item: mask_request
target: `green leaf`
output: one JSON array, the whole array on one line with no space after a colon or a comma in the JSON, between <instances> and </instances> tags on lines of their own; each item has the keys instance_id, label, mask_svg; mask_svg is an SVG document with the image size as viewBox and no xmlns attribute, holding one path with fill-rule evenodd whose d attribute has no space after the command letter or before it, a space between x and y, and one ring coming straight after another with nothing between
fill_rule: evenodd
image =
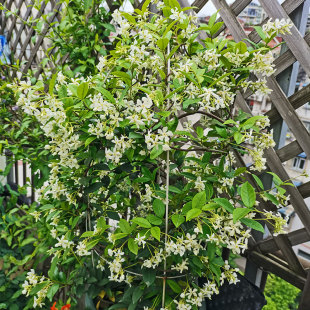
<instances>
[{"instance_id":1,"label":"green leaf","mask_svg":"<svg viewBox=\"0 0 310 310\"><path fill-rule=\"evenodd\" d=\"M225 22L219 22L215 24L215 26L214 24L210 30L210 35L212 36L217 33L217 31L221 28L224 23Z\"/></svg>"},{"instance_id":2,"label":"green leaf","mask_svg":"<svg viewBox=\"0 0 310 310\"><path fill-rule=\"evenodd\" d=\"M266 40L266 36L263 30L262 31L262 27L258 26L254 26L254 28L262 40L264 41Z\"/></svg>"},{"instance_id":3,"label":"green leaf","mask_svg":"<svg viewBox=\"0 0 310 310\"><path fill-rule=\"evenodd\" d=\"M202 207L203 212L204 211L206 211L213 210L219 207L220 205L217 203L209 203L205 205Z\"/></svg>"},{"instance_id":4,"label":"green leaf","mask_svg":"<svg viewBox=\"0 0 310 310\"><path fill-rule=\"evenodd\" d=\"M175 280L171 280L169 279L168 278L167 283L174 293L179 294L182 292L182 288L179 286Z\"/></svg>"},{"instance_id":5,"label":"green leaf","mask_svg":"<svg viewBox=\"0 0 310 310\"><path fill-rule=\"evenodd\" d=\"M133 238L129 238L128 241L128 248L133 254L137 255L138 253L138 246L134 239Z\"/></svg>"},{"instance_id":6,"label":"green leaf","mask_svg":"<svg viewBox=\"0 0 310 310\"><path fill-rule=\"evenodd\" d=\"M101 87L96 87L95 89L99 91L102 95L112 103L115 103L115 99L111 93L107 90Z\"/></svg>"},{"instance_id":7,"label":"green leaf","mask_svg":"<svg viewBox=\"0 0 310 310\"><path fill-rule=\"evenodd\" d=\"M141 217L137 217L137 218L132 219L132 222L140 226L141 227L147 228L151 228L151 225L148 220L145 219Z\"/></svg>"},{"instance_id":8,"label":"green leaf","mask_svg":"<svg viewBox=\"0 0 310 310\"><path fill-rule=\"evenodd\" d=\"M162 220L158 217L152 214L150 214L147 216L147 220L153 225L160 225L162 224Z\"/></svg>"},{"instance_id":9,"label":"green leaf","mask_svg":"<svg viewBox=\"0 0 310 310\"><path fill-rule=\"evenodd\" d=\"M235 177L244 173L247 169L246 167L240 167L234 171L234 175Z\"/></svg>"},{"instance_id":10,"label":"green leaf","mask_svg":"<svg viewBox=\"0 0 310 310\"><path fill-rule=\"evenodd\" d=\"M156 271L152 269L144 268L142 269L143 281L148 287L153 284L156 278Z\"/></svg>"},{"instance_id":11,"label":"green leaf","mask_svg":"<svg viewBox=\"0 0 310 310\"><path fill-rule=\"evenodd\" d=\"M169 191L177 194L183 193L182 192L178 187L170 185L169 187Z\"/></svg>"},{"instance_id":12,"label":"green leaf","mask_svg":"<svg viewBox=\"0 0 310 310\"><path fill-rule=\"evenodd\" d=\"M88 83L83 82L85 83L80 84L77 89L77 97L80 99L84 99L86 96L88 92L89 88Z\"/></svg>"},{"instance_id":13,"label":"green leaf","mask_svg":"<svg viewBox=\"0 0 310 310\"><path fill-rule=\"evenodd\" d=\"M90 137L86 139L88 140L85 141L85 147L86 147L93 141L98 137Z\"/></svg>"},{"instance_id":14,"label":"green leaf","mask_svg":"<svg viewBox=\"0 0 310 310\"><path fill-rule=\"evenodd\" d=\"M30 294L33 295L35 294L45 287L48 283L49 282L45 281L37 284L31 289Z\"/></svg>"},{"instance_id":15,"label":"green leaf","mask_svg":"<svg viewBox=\"0 0 310 310\"><path fill-rule=\"evenodd\" d=\"M233 205L225 198L214 198L214 201L222 207L227 211L231 213L233 213L234 209Z\"/></svg>"},{"instance_id":16,"label":"green leaf","mask_svg":"<svg viewBox=\"0 0 310 310\"><path fill-rule=\"evenodd\" d=\"M143 289L139 288L141 287L136 287L134 290L133 294L132 295L132 303L135 304L137 303L143 294Z\"/></svg>"},{"instance_id":17,"label":"green leaf","mask_svg":"<svg viewBox=\"0 0 310 310\"><path fill-rule=\"evenodd\" d=\"M94 192L101 188L103 185L104 187L104 183L100 182L96 182L96 183L91 184L89 187L85 188L84 193L87 194Z\"/></svg>"},{"instance_id":18,"label":"green leaf","mask_svg":"<svg viewBox=\"0 0 310 310\"><path fill-rule=\"evenodd\" d=\"M57 73L55 73L54 75L53 73L51 80L50 78L49 87L49 94L52 95L53 93L54 88L57 76Z\"/></svg>"},{"instance_id":19,"label":"green leaf","mask_svg":"<svg viewBox=\"0 0 310 310\"><path fill-rule=\"evenodd\" d=\"M209 19L208 26L211 28L214 24L216 20L218 12L216 12L212 14Z\"/></svg>"},{"instance_id":20,"label":"green leaf","mask_svg":"<svg viewBox=\"0 0 310 310\"><path fill-rule=\"evenodd\" d=\"M265 232L264 227L258 222L252 219L243 218L242 220L241 218L241 222L247 226L255 230L259 231L263 233Z\"/></svg>"},{"instance_id":21,"label":"green leaf","mask_svg":"<svg viewBox=\"0 0 310 310\"><path fill-rule=\"evenodd\" d=\"M131 85L131 79L132 79L130 75L127 73L120 71L115 71L111 73L116 76L121 78L127 85Z\"/></svg>"},{"instance_id":22,"label":"green leaf","mask_svg":"<svg viewBox=\"0 0 310 310\"><path fill-rule=\"evenodd\" d=\"M237 130L234 134L234 139L238 145L239 144L242 143L244 140L244 135L242 134L238 131Z\"/></svg>"},{"instance_id":23,"label":"green leaf","mask_svg":"<svg viewBox=\"0 0 310 310\"><path fill-rule=\"evenodd\" d=\"M273 183L274 181L275 185L279 185L278 186L282 184L283 183L281 179L280 180L279 176L272 172L266 172L269 174L273 176Z\"/></svg>"},{"instance_id":24,"label":"green leaf","mask_svg":"<svg viewBox=\"0 0 310 310\"><path fill-rule=\"evenodd\" d=\"M193 197L192 204L192 208L194 208L201 209L206 203L206 193L207 192L203 191L198 193Z\"/></svg>"},{"instance_id":25,"label":"green leaf","mask_svg":"<svg viewBox=\"0 0 310 310\"><path fill-rule=\"evenodd\" d=\"M215 259L216 244L212 242L208 242L207 245L207 255L209 259L210 262L213 261L214 257Z\"/></svg>"},{"instance_id":26,"label":"green leaf","mask_svg":"<svg viewBox=\"0 0 310 310\"><path fill-rule=\"evenodd\" d=\"M189 221L197 217L201 214L202 210L200 209L195 208L190 210L189 210L186 215L186 221Z\"/></svg>"},{"instance_id":27,"label":"green leaf","mask_svg":"<svg viewBox=\"0 0 310 310\"><path fill-rule=\"evenodd\" d=\"M239 53L243 54L247 52L247 45L243 42L241 41L239 42L235 45L235 49L240 51L239 52Z\"/></svg>"},{"instance_id":28,"label":"green leaf","mask_svg":"<svg viewBox=\"0 0 310 310\"><path fill-rule=\"evenodd\" d=\"M173 214L171 218L173 223L177 229L182 223L186 222L185 221L185 217L179 214Z\"/></svg>"},{"instance_id":29,"label":"green leaf","mask_svg":"<svg viewBox=\"0 0 310 310\"><path fill-rule=\"evenodd\" d=\"M90 8L91 8L93 0L84 0L84 9L86 13Z\"/></svg>"},{"instance_id":30,"label":"green leaf","mask_svg":"<svg viewBox=\"0 0 310 310\"><path fill-rule=\"evenodd\" d=\"M250 212L251 212L251 209L245 208L236 208L235 210L234 208L233 215L233 222L235 223L239 220L245 216Z\"/></svg>"},{"instance_id":31,"label":"green leaf","mask_svg":"<svg viewBox=\"0 0 310 310\"><path fill-rule=\"evenodd\" d=\"M153 202L153 209L155 214L160 218L162 218L165 214L165 204L159 199L155 199Z\"/></svg>"},{"instance_id":32,"label":"green leaf","mask_svg":"<svg viewBox=\"0 0 310 310\"><path fill-rule=\"evenodd\" d=\"M46 296L51 302L54 296L58 290L60 286L60 284L53 284L49 289Z\"/></svg>"},{"instance_id":33,"label":"green leaf","mask_svg":"<svg viewBox=\"0 0 310 310\"><path fill-rule=\"evenodd\" d=\"M151 152L150 154L150 158L153 159L157 158L163 151L163 149L161 145L157 146L159 147L154 147Z\"/></svg>"},{"instance_id":34,"label":"green leaf","mask_svg":"<svg viewBox=\"0 0 310 310\"><path fill-rule=\"evenodd\" d=\"M129 134L129 138L132 139L139 139L143 138L143 135L135 132L130 132Z\"/></svg>"},{"instance_id":35,"label":"green leaf","mask_svg":"<svg viewBox=\"0 0 310 310\"><path fill-rule=\"evenodd\" d=\"M98 239L94 239L88 242L87 241L86 248L88 250L92 249L95 245L97 245L100 240L99 237Z\"/></svg>"},{"instance_id":36,"label":"green leaf","mask_svg":"<svg viewBox=\"0 0 310 310\"><path fill-rule=\"evenodd\" d=\"M170 40L166 38L162 38L156 41L158 42L156 42L157 46L162 50L165 50L167 48L169 41Z\"/></svg>"},{"instance_id":37,"label":"green leaf","mask_svg":"<svg viewBox=\"0 0 310 310\"><path fill-rule=\"evenodd\" d=\"M254 189L251 184L247 181L241 187L241 198L243 202L246 207L251 208L254 206L256 199L256 194Z\"/></svg>"},{"instance_id":38,"label":"green leaf","mask_svg":"<svg viewBox=\"0 0 310 310\"><path fill-rule=\"evenodd\" d=\"M112 238L114 239L112 240L118 240L123 238L129 235L127 234L129 233L115 233L117 234L113 234Z\"/></svg>"},{"instance_id":39,"label":"green leaf","mask_svg":"<svg viewBox=\"0 0 310 310\"><path fill-rule=\"evenodd\" d=\"M263 195L274 204L277 205L279 204L279 202L275 196L267 192L263 192L265 193Z\"/></svg>"},{"instance_id":40,"label":"green leaf","mask_svg":"<svg viewBox=\"0 0 310 310\"><path fill-rule=\"evenodd\" d=\"M81 236L81 238L85 238L94 236L94 231L88 231L84 232Z\"/></svg>"},{"instance_id":41,"label":"green leaf","mask_svg":"<svg viewBox=\"0 0 310 310\"><path fill-rule=\"evenodd\" d=\"M130 234L132 231L132 229L129 223L124 219L120 219L119 223L119 227L123 233L125 233Z\"/></svg>"},{"instance_id":42,"label":"green leaf","mask_svg":"<svg viewBox=\"0 0 310 310\"><path fill-rule=\"evenodd\" d=\"M262 190L264 190L264 186L262 182L259 178L259 177L253 174L252 175L256 182Z\"/></svg>"},{"instance_id":43,"label":"green leaf","mask_svg":"<svg viewBox=\"0 0 310 310\"><path fill-rule=\"evenodd\" d=\"M151 233L153 237L159 241L160 241L160 228L158 227L152 227L151 229Z\"/></svg>"}]
</instances>

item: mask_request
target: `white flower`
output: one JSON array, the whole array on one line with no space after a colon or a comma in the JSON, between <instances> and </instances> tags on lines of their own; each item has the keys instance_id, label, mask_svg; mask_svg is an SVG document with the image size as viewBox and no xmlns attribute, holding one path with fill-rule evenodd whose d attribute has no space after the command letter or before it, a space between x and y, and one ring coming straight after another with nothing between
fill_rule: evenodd
<instances>
[{"instance_id":1,"label":"white flower","mask_svg":"<svg viewBox=\"0 0 310 310\"><path fill-rule=\"evenodd\" d=\"M74 243L65 238L64 234L63 237L62 235L60 240L57 236L58 243L55 244L55 247L61 247L65 249L70 248Z\"/></svg>"},{"instance_id":2,"label":"white flower","mask_svg":"<svg viewBox=\"0 0 310 310\"><path fill-rule=\"evenodd\" d=\"M78 256L86 256L91 254L91 252L87 251L85 242L83 241L81 241L77 246L77 250L76 252Z\"/></svg>"},{"instance_id":3,"label":"white flower","mask_svg":"<svg viewBox=\"0 0 310 310\"><path fill-rule=\"evenodd\" d=\"M183 262L176 265L172 265L171 268L172 270L176 270L180 272L181 274L184 270L188 270L188 259L186 259L182 261Z\"/></svg>"},{"instance_id":4,"label":"white flower","mask_svg":"<svg viewBox=\"0 0 310 310\"><path fill-rule=\"evenodd\" d=\"M144 236L140 236L139 232L137 236L134 240L139 244L137 245L141 246L142 245L143 247L143 249L146 243L147 242L143 240L145 239L145 234Z\"/></svg>"}]
</instances>

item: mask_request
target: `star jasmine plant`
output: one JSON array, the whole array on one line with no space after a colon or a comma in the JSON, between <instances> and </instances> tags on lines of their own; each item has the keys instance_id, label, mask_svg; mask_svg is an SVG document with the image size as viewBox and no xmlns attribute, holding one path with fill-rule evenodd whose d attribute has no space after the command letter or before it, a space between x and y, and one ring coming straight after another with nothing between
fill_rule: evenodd
<instances>
[{"instance_id":1,"label":"star jasmine plant","mask_svg":"<svg viewBox=\"0 0 310 310\"><path fill-rule=\"evenodd\" d=\"M275 146L266 116L250 116L236 109L236 93L249 89L254 93L269 94L265 78L274 72L272 51L268 44L277 33L288 33L291 25L285 21L271 21L258 30L263 42L258 44L232 41L221 36L213 38L223 23L216 23L216 14L211 16L208 24L199 26L196 17L181 8L176 0L157 2L157 12L148 11L149 0L132 14L116 10L113 14L113 22L116 29L114 47L108 55L101 58L97 68L100 73L86 77L69 78L64 71L54 74L49 83L49 93L44 92L44 84L41 80L34 84L21 82L10 85L18 98L17 105L43 130L42 150L49 155L48 179L39 190L39 204L34 215L39 224L47 228L39 233L34 258L45 253L50 262L48 274L43 275L30 271L23 286L23 294L30 296L38 307L48 303L59 290L64 290L72 305L76 305L81 294L77 276L86 270L90 273L100 275L101 279L83 285L90 297L103 296L98 303L106 309L175 309L182 310L199 309L204 299L217 294L223 282L236 283L238 270L222 259L223 248L237 255L246 251L252 229L264 232L264 223L273 233L282 233L285 220L275 211L289 201L282 186L290 184L273 174L274 190L265 190L258 176L266 167L263 150ZM262 203L268 199L273 211L265 211ZM242 157L250 160L249 168L242 164ZM257 80L249 79L251 72L260 75ZM203 285L198 285L198 278L203 278ZM201 39L203 31L207 39Z\"/></svg>"}]
</instances>

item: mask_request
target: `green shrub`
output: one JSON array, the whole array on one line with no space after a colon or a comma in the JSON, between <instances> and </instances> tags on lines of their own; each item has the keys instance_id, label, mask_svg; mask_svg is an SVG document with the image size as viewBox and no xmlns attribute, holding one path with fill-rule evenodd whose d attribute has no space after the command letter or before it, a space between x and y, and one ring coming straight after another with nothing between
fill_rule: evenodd
<instances>
[{"instance_id":1,"label":"green shrub","mask_svg":"<svg viewBox=\"0 0 310 310\"><path fill-rule=\"evenodd\" d=\"M298 308L298 303L297 298L300 292L300 290L284 280L272 275L268 277L264 293L267 301L267 305L262 310L285 310L290 309L290 310Z\"/></svg>"}]
</instances>

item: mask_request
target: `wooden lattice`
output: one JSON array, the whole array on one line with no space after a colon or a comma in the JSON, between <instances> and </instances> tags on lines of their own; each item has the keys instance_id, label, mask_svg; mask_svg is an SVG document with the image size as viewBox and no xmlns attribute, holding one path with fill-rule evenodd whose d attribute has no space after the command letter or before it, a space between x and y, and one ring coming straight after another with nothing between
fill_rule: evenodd
<instances>
[{"instance_id":1,"label":"wooden lattice","mask_svg":"<svg viewBox=\"0 0 310 310\"><path fill-rule=\"evenodd\" d=\"M306 73L310 77L310 32L304 38L295 26L291 29L292 35L282 36L288 49L275 60L276 71L273 75L267 78L268 85L273 91L270 96L273 106L271 110L265 113L270 117L272 126L284 120L297 140L279 149L268 149L265 154L269 169L278 175L283 181L290 178L283 164L304 151L310 159L310 135L297 114L295 110L310 101L310 84L288 97L281 88L278 81L280 76L288 70L297 60ZM287 235L271 236L265 239L253 241L247 253L248 260L264 270L275 274L303 290L303 293L299 309L310 309L310 272L302 266L292 247L310 240L310 210L303 199L310 197L310 181L298 187L287 187L287 191L290 196L290 202L303 224L304 228L291 232ZM25 74L29 68L38 67L41 60L40 51L46 52L49 43L44 40L44 33L48 33L48 25L43 32L43 36L38 37L34 45L31 41L33 30L25 24L21 23L14 17L7 18L2 15L0 32L4 33L4 28L16 59L26 62L22 70ZM256 43L261 39L254 29L248 36L237 17L251 2L251 0L237 0L230 6L223 0L212 0L220 15L219 21L224 21L224 25L219 30L216 35L220 34L227 28L237 42L247 38ZM263 25L269 18L287 19L297 10L301 8L307 0L285 0L281 6L277 0L258 0L269 17L262 22ZM60 8L56 1L51 1L52 5L46 6L43 0L41 10L36 12L32 10L31 0L0 0L1 4L5 2L8 9L17 8L19 12L24 12L23 19L27 20L32 16L37 17L47 12L53 12L50 20L56 18ZM246 101L251 94L250 90L242 94L237 93L236 104L247 113L252 113ZM195 6L191 14L199 13L209 0L196 0L191 4L186 0L178 0L183 7ZM141 7L144 1L134 0L134 7ZM262 209L271 209L270 205L262 201L261 203ZM239 157L239 166L245 166L243 159ZM113 1L107 1L108 6L113 9ZM254 182L249 177L249 181L255 186Z\"/></svg>"}]
</instances>

